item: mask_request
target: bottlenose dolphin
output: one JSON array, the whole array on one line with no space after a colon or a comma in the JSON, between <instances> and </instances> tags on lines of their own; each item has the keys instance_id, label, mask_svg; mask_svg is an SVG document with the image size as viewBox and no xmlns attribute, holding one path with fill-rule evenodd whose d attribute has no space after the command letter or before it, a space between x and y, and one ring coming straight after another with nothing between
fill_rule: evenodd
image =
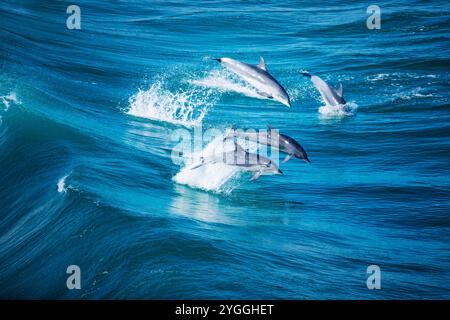
<instances>
[{"instance_id":1,"label":"bottlenose dolphin","mask_svg":"<svg viewBox=\"0 0 450 320\"><path fill-rule=\"evenodd\" d=\"M343 97L343 88L341 82L338 89L334 89L323 80L317 76L309 74L308 72L302 71L301 74L310 78L314 85L316 87L325 103L330 106L344 105L347 103Z\"/></svg>"},{"instance_id":2,"label":"bottlenose dolphin","mask_svg":"<svg viewBox=\"0 0 450 320\"><path fill-rule=\"evenodd\" d=\"M284 134L279 133L278 130L273 129L269 124L267 132L246 132L239 130L238 131L234 130L230 131L225 138L226 139L236 137L243 139L247 139L254 142L265 145L274 147L280 151L287 154L283 162L284 163L288 161L293 157L299 158L304 160L305 162L310 163L310 161L304 148L294 139Z\"/></svg>"},{"instance_id":3,"label":"bottlenose dolphin","mask_svg":"<svg viewBox=\"0 0 450 320\"><path fill-rule=\"evenodd\" d=\"M290 99L286 91L279 83L267 70L263 57L260 57L260 61L258 65L253 65L245 63L229 58L223 57L225 58L212 58L220 63L225 67L234 73L242 79L258 90L258 94L267 98L275 100L289 107L291 107Z\"/></svg>"},{"instance_id":4,"label":"bottlenose dolphin","mask_svg":"<svg viewBox=\"0 0 450 320\"><path fill-rule=\"evenodd\" d=\"M256 180L264 173L278 174L283 175L283 173L273 161L258 154L250 153L243 149L240 145L235 142L234 144L235 148L231 151L225 152L221 155L214 155L213 157L206 159L202 157L200 161L201 163L189 169L195 169L207 164L222 163L232 166L236 166L244 169L248 171L255 172L251 180Z\"/></svg>"}]
</instances>

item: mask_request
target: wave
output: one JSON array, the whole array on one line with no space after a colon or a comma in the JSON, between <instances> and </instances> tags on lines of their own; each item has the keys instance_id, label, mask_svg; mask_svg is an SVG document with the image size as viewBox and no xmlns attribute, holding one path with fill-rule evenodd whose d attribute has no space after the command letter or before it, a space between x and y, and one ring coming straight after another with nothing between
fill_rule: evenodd
<instances>
[{"instance_id":1,"label":"wave","mask_svg":"<svg viewBox=\"0 0 450 320\"><path fill-rule=\"evenodd\" d=\"M186 185L195 188L216 193L229 194L240 184L240 178L243 172L242 170L234 166L230 166L223 163L206 164L194 169L193 169L200 161L200 157L209 158L229 150L233 150L234 146L229 139L227 143L223 141L225 134L217 137L207 145L204 149L199 152L185 155L185 161L190 164L185 166L172 178L176 183Z\"/></svg>"},{"instance_id":2,"label":"wave","mask_svg":"<svg viewBox=\"0 0 450 320\"><path fill-rule=\"evenodd\" d=\"M67 192L66 184L66 180L69 175L66 175L64 176L58 180L57 186L57 190L59 193L63 193Z\"/></svg>"},{"instance_id":3,"label":"wave","mask_svg":"<svg viewBox=\"0 0 450 320\"><path fill-rule=\"evenodd\" d=\"M192 127L197 126L202 122L208 111L215 103L218 98L212 90L197 90L191 88L187 90L180 90L174 93L164 88L164 83L161 81L156 81L147 91L140 90L129 99L129 107L127 114L134 116L153 120L166 122L187 127Z\"/></svg>"},{"instance_id":4,"label":"wave","mask_svg":"<svg viewBox=\"0 0 450 320\"><path fill-rule=\"evenodd\" d=\"M334 106L326 105L319 108L319 112L321 115L334 117L351 116L355 115L358 105L353 102L349 102L344 105L340 105Z\"/></svg>"}]
</instances>

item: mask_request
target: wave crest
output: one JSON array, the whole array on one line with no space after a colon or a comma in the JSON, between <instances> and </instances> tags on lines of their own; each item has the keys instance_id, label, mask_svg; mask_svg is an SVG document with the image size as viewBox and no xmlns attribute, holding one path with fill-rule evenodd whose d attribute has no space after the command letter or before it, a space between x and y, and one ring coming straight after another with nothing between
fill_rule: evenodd
<instances>
[{"instance_id":1,"label":"wave crest","mask_svg":"<svg viewBox=\"0 0 450 320\"><path fill-rule=\"evenodd\" d=\"M319 113L325 116L335 116L339 117L346 116L351 116L355 115L358 105L353 102L349 102L344 105L340 105L334 106L326 105L319 108Z\"/></svg>"},{"instance_id":2,"label":"wave crest","mask_svg":"<svg viewBox=\"0 0 450 320\"><path fill-rule=\"evenodd\" d=\"M213 106L217 99L211 90L180 90L174 93L164 88L163 82L159 81L151 86L148 90L140 90L128 100L130 104L127 114L138 117L159 121L167 122L178 125L182 125L186 127L192 127L200 124L210 108Z\"/></svg>"}]
</instances>

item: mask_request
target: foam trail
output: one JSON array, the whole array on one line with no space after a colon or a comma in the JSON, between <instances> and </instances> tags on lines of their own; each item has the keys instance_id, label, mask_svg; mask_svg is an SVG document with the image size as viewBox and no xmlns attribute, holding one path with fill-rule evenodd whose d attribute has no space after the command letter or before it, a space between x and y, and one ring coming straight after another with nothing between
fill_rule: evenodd
<instances>
[{"instance_id":1,"label":"foam trail","mask_svg":"<svg viewBox=\"0 0 450 320\"><path fill-rule=\"evenodd\" d=\"M219 136L212 141L200 152L196 154L186 155L186 160L192 159L193 163L182 168L172 179L177 183L187 185L193 188L196 188L217 193L223 193L228 194L239 185L239 178L242 172L242 170L234 166L230 166L223 163L205 164L195 169L191 169L199 163L200 157L204 157L206 159L213 157L215 155L221 155L224 151L233 150L234 146L231 141L224 143L223 140L224 136Z\"/></svg>"},{"instance_id":2,"label":"foam trail","mask_svg":"<svg viewBox=\"0 0 450 320\"><path fill-rule=\"evenodd\" d=\"M348 116L353 116L356 112L358 105L353 102L349 102L344 105L340 105L334 106L329 105L321 106L319 109L319 113L325 116L337 117Z\"/></svg>"},{"instance_id":3,"label":"foam trail","mask_svg":"<svg viewBox=\"0 0 450 320\"><path fill-rule=\"evenodd\" d=\"M222 93L231 92L242 94L246 96L263 100L267 100L268 98L258 94L257 90L253 87L238 79L231 74L223 70L223 71L214 70L209 73L205 78L194 80L187 81L192 85L209 88L215 89Z\"/></svg>"},{"instance_id":4,"label":"foam trail","mask_svg":"<svg viewBox=\"0 0 450 320\"><path fill-rule=\"evenodd\" d=\"M10 106L10 103L13 103L17 105L20 104L20 101L18 100L15 92L12 92L7 95L3 96L0 96L0 100L2 103L4 107L2 111L0 108L0 112L1 111L7 112ZM0 113L0 127L2 124L2 116Z\"/></svg>"},{"instance_id":5,"label":"foam trail","mask_svg":"<svg viewBox=\"0 0 450 320\"><path fill-rule=\"evenodd\" d=\"M178 91L174 93L164 88L162 82L158 81L151 86L147 91L140 90L130 98L130 105L127 114L153 120L166 122L187 127L192 127L200 124L210 108L215 103L216 98L211 91L190 90L184 91Z\"/></svg>"}]
</instances>

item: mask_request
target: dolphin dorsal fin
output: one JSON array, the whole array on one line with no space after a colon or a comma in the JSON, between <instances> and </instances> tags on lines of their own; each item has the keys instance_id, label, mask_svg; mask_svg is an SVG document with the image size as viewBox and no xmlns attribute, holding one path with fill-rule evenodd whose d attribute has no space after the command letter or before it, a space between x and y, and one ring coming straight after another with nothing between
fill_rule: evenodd
<instances>
[{"instance_id":1,"label":"dolphin dorsal fin","mask_svg":"<svg viewBox=\"0 0 450 320\"><path fill-rule=\"evenodd\" d=\"M341 97L343 97L343 88L342 83L339 83L339 86L337 90L336 89L337 94Z\"/></svg>"},{"instance_id":2,"label":"dolphin dorsal fin","mask_svg":"<svg viewBox=\"0 0 450 320\"><path fill-rule=\"evenodd\" d=\"M264 59L261 55L260 57L260 61L258 65L258 68L263 69L261 70L267 71Z\"/></svg>"}]
</instances>

